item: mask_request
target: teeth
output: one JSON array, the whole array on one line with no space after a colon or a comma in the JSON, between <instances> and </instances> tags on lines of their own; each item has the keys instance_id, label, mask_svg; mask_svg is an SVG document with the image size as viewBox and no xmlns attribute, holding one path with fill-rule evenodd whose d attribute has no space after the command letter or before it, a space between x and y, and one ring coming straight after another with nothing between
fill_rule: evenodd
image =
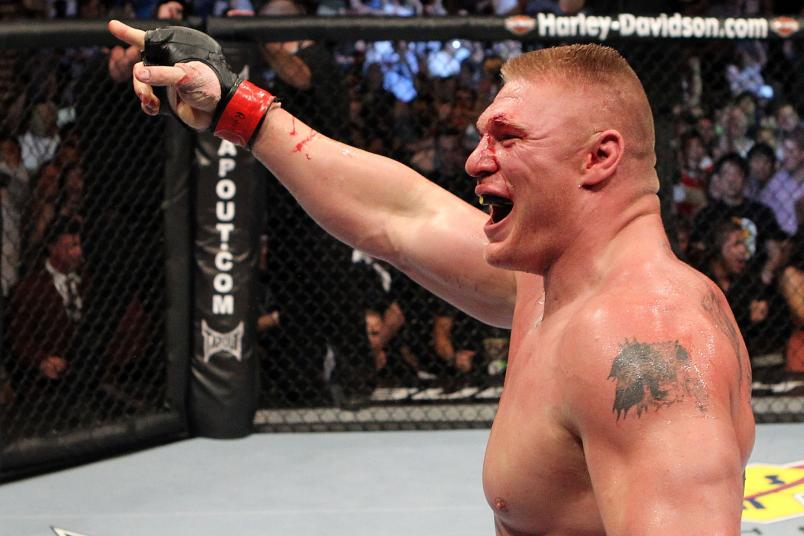
<instances>
[{"instance_id":1,"label":"teeth","mask_svg":"<svg viewBox=\"0 0 804 536\"><path fill-rule=\"evenodd\" d=\"M494 205L513 206L512 200L501 197L493 195L479 195L479 204L486 206L490 205Z\"/></svg>"}]
</instances>

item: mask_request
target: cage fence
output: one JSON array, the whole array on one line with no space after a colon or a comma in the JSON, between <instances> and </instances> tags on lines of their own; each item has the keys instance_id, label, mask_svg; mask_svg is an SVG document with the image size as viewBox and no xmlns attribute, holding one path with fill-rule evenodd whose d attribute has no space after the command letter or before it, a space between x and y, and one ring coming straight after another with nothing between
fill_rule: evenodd
<instances>
[{"instance_id":1,"label":"cage fence","mask_svg":"<svg viewBox=\"0 0 804 536\"><path fill-rule=\"evenodd\" d=\"M726 293L750 353L753 372L754 408L760 422L799 421L802 416L802 377L797 345L800 319L796 301L801 292L799 251L802 246L796 213L799 185L790 175L801 171L801 85L801 40L760 39L647 39L607 40L626 57L641 79L653 107L663 213L670 238L678 256L716 281ZM275 319L261 332L263 397L256 424L262 430L353 429L483 426L492 422L506 367L508 332L480 324L417 286L392 268L332 240L310 220L276 181L268 178L268 212L263 239L265 260L261 277L266 294L262 314ZM283 106L325 134L407 164L471 204L478 203L463 165L479 138L474 122L500 88L499 65L520 52L555 45L556 41L480 40L457 37L433 40L408 34L398 40L327 40L323 29L319 41L287 43L310 68L313 86L303 92L289 86L267 53L253 71L256 81L283 99ZM711 35L725 35L724 25L711 30ZM567 38L561 44L590 41Z\"/></svg>"},{"instance_id":2,"label":"cage fence","mask_svg":"<svg viewBox=\"0 0 804 536\"><path fill-rule=\"evenodd\" d=\"M137 419L177 413L167 401L166 299L166 232L164 218L165 120L143 116L128 84L111 80L102 38L94 45L3 49L0 56L3 330L0 370L0 439L6 451L38 439L45 442L108 425L131 426ZM612 34L604 43L621 51L640 76L653 107L664 219L677 255L711 277L726 291L751 356L755 412L759 421L801 421L804 411L801 347L804 287L803 239L798 227L804 204L800 177L802 165L802 41L798 33L784 40L767 33L758 38L664 38L660 35L625 39ZM508 331L482 325L419 287L393 268L339 243L317 227L276 180L264 171L266 211L260 225L257 310L253 318L260 364L258 430L361 430L488 426L493 420L507 365ZM543 40L495 30L462 31L465 20L395 21L389 31L378 22L354 21L370 28L357 37L345 20L254 21L209 21L207 28L236 48L249 47L251 80L281 98L284 107L324 134L405 163L469 203L478 203L462 165L479 138L474 122L500 88L500 64L517 53L559 43L587 42L591 36L547 35ZM273 60L271 45L243 41L270 33L272 24L286 32L275 37L309 68L309 85L298 86ZM715 35L728 37L723 20Z\"/></svg>"},{"instance_id":3,"label":"cage fence","mask_svg":"<svg viewBox=\"0 0 804 536\"><path fill-rule=\"evenodd\" d=\"M76 457L120 442L112 437L139 435L131 431L149 420L170 420L177 411L166 403L166 291L163 207L164 129L161 121L147 121L130 97L129 85L115 82L109 76L106 53L98 46L67 49L37 48L3 50L0 125L0 194L2 198L2 349L0 363L0 446L3 452L3 470L46 460L56 462L61 456L52 445L68 446Z\"/></svg>"}]
</instances>

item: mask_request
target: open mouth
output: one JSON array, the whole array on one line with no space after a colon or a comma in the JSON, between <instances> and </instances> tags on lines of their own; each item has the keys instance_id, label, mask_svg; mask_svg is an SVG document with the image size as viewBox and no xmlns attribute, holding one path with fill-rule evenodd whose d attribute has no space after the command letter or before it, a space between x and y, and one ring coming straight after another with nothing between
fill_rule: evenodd
<instances>
[{"instance_id":1,"label":"open mouth","mask_svg":"<svg viewBox=\"0 0 804 536\"><path fill-rule=\"evenodd\" d=\"M513 202L509 199L493 195L479 195L479 201L482 206L489 207L489 213L493 223L498 223L507 217L513 209Z\"/></svg>"}]
</instances>

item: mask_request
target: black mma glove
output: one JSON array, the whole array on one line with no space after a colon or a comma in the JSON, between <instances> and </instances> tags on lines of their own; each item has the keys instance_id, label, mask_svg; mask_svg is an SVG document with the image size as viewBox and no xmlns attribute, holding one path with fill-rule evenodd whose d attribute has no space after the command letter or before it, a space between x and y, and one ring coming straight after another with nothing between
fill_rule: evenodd
<instances>
[{"instance_id":1,"label":"black mma glove","mask_svg":"<svg viewBox=\"0 0 804 536\"><path fill-rule=\"evenodd\" d=\"M268 92L239 77L232 72L223 54L221 46L213 39L200 31L180 26L169 26L153 30L145 32L145 48L142 56L144 65L161 66L172 66L177 63L196 61L205 62L215 73L221 86L221 98L214 112L211 125L215 135L243 147L249 148L253 138L263 121L275 97ZM169 106L165 89L158 87L154 90L161 90L157 95L160 99L160 113L173 113Z\"/></svg>"}]
</instances>

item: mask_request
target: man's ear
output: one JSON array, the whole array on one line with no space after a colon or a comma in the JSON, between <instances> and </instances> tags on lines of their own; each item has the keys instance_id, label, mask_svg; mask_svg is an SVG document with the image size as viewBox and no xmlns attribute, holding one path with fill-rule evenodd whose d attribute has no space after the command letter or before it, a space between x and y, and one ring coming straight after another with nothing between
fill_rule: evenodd
<instances>
[{"instance_id":1,"label":"man's ear","mask_svg":"<svg viewBox=\"0 0 804 536\"><path fill-rule=\"evenodd\" d=\"M624 150L624 141L621 134L616 130L607 130L596 134L586 153L583 166L581 180L579 186L585 188L592 188L600 185L614 174L621 160Z\"/></svg>"}]
</instances>

